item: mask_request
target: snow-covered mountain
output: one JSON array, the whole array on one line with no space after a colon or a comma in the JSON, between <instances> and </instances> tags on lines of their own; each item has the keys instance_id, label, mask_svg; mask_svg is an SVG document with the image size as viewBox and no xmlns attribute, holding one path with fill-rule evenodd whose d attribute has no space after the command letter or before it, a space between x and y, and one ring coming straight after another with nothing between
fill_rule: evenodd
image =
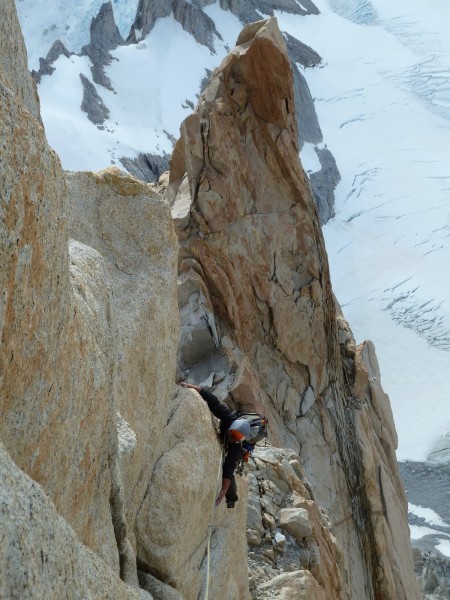
<instances>
[{"instance_id":1,"label":"snow-covered mountain","mask_svg":"<svg viewBox=\"0 0 450 600\"><path fill-rule=\"evenodd\" d=\"M450 464L450 415L446 409L450 358L450 286L447 267L450 263L450 35L450 4L445 0L431 0L426 4L417 0L291 0L233 2L117 0L104 6L101 0L86 0L75 5L64 0L17 0L17 7L28 47L30 68L36 71L47 137L67 169L96 170L119 162L143 176L164 170L182 119L191 112L203 81L234 43L243 23L275 13L286 39L296 71L300 115L307 115L300 127L303 146L301 157L319 197L326 198L335 190L334 216L324 227L335 292L358 340L371 338L376 344L384 385L390 395L399 437L398 460L439 466ZM430 499L428 505L450 523L450 513ZM319 123L309 102L306 81L314 101ZM334 213L329 206L324 221ZM39 62L54 47L47 61ZM59 39L64 46L52 46ZM342 180L334 167L333 155Z\"/></svg>"},{"instance_id":2,"label":"snow-covered mountain","mask_svg":"<svg viewBox=\"0 0 450 600\"><path fill-rule=\"evenodd\" d=\"M224 4L181 0L140 1L136 2L87 0L74 9L65 1L48 3L23 0L16 3L29 51L29 65L38 82L47 137L68 169L100 169L119 162L137 175L149 179L156 177L167 168L167 159L178 136L180 123L194 108L201 88L237 38L243 23L261 19L263 14L249 2L226 8ZM264 5L264 10L273 14L274 6L284 7L292 15L319 12L310 0L299 5L295 0L278 0ZM315 132L310 125L306 125L305 140L322 141L317 123ZM296 68L297 84L301 86L301 76ZM313 60L321 60L312 53ZM292 49L298 56L299 48Z\"/></svg>"}]
</instances>

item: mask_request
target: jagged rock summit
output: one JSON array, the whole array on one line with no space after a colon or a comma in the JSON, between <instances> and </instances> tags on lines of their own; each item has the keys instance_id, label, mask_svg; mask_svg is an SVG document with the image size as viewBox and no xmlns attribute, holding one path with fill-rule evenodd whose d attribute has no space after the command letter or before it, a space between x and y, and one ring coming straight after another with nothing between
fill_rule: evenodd
<instances>
[{"instance_id":1,"label":"jagged rock summit","mask_svg":"<svg viewBox=\"0 0 450 600\"><path fill-rule=\"evenodd\" d=\"M336 311L318 217L307 179L300 166L290 62L275 19L247 26L203 94L197 112L185 122L172 161L168 193L176 216L174 225L168 204L152 187L114 168L97 173L65 173L45 140L34 83L26 68L26 55L12 0L3 0L0 30L0 138L4 141L0 162L0 399L0 597L20 600L48 598L136 599L167 598L194 600L203 596L208 582L211 599L285 598L414 600L420 597L413 577L406 518L406 504L395 460L395 430L371 343L357 347L343 316ZM204 378L221 398L240 407L259 405L271 419L269 443L257 450L248 477L238 482L240 500L234 510L212 509L221 467L221 450L208 409L196 393L175 386L177 369L200 382ZM253 579L247 574L247 542Z\"/></svg>"}]
</instances>

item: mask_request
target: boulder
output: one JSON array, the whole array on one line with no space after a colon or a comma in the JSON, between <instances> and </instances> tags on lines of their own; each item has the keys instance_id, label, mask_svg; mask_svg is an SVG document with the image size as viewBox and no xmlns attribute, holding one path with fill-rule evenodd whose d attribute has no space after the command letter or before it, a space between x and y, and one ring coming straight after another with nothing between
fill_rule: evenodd
<instances>
[{"instance_id":1,"label":"boulder","mask_svg":"<svg viewBox=\"0 0 450 600\"><path fill-rule=\"evenodd\" d=\"M280 510L280 528L286 531L294 537L299 544L307 543L308 539L310 539L312 535L312 528L309 522L309 516L306 510L299 508L288 508Z\"/></svg>"},{"instance_id":2,"label":"boulder","mask_svg":"<svg viewBox=\"0 0 450 600\"><path fill-rule=\"evenodd\" d=\"M321 588L309 571L302 570L280 574L258 588L260 594L258 597L262 600L276 597L280 600L328 600Z\"/></svg>"}]
</instances>

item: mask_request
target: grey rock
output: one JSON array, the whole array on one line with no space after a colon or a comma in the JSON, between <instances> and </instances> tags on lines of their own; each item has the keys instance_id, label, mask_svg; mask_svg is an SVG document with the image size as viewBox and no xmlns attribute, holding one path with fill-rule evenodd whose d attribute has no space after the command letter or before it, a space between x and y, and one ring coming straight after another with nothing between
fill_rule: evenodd
<instances>
[{"instance_id":1,"label":"grey rock","mask_svg":"<svg viewBox=\"0 0 450 600\"><path fill-rule=\"evenodd\" d=\"M409 502L415 505L428 507L432 509L443 518L446 523L450 523L450 504L446 495L450 488L450 473L445 469L439 466L431 466L424 463L408 461L399 463L400 473L405 486ZM439 529L439 526L433 525L433 529ZM413 545L417 545L418 539Z\"/></svg>"},{"instance_id":2,"label":"grey rock","mask_svg":"<svg viewBox=\"0 0 450 600\"><path fill-rule=\"evenodd\" d=\"M241 22L245 24L260 20L262 15L256 11L257 5L256 1L254 4L251 0L220 0L220 6L224 11L229 11L240 19Z\"/></svg>"},{"instance_id":3,"label":"grey rock","mask_svg":"<svg viewBox=\"0 0 450 600\"><path fill-rule=\"evenodd\" d=\"M259 497L255 494L251 493L248 498L247 511L247 528L256 532L261 536L263 535L265 530L262 521L261 510L261 506Z\"/></svg>"},{"instance_id":4,"label":"grey rock","mask_svg":"<svg viewBox=\"0 0 450 600\"><path fill-rule=\"evenodd\" d=\"M142 588L151 594L154 600L183 600L183 596L175 589L159 580L150 574L140 570L138 570L139 583Z\"/></svg>"},{"instance_id":5,"label":"grey rock","mask_svg":"<svg viewBox=\"0 0 450 600\"><path fill-rule=\"evenodd\" d=\"M245 24L261 20L261 13L265 15L274 16L274 11L279 10L293 14L305 15L316 14L320 12L311 0L302 1L301 5L294 0L275 0L271 1L265 0L221 0L220 5L223 10L229 10Z\"/></svg>"},{"instance_id":6,"label":"grey rock","mask_svg":"<svg viewBox=\"0 0 450 600\"><path fill-rule=\"evenodd\" d=\"M309 46L303 43L288 33L284 31L282 34L284 38L290 59L306 68L311 68L319 65L322 61L321 56Z\"/></svg>"},{"instance_id":7,"label":"grey rock","mask_svg":"<svg viewBox=\"0 0 450 600\"><path fill-rule=\"evenodd\" d=\"M250 23L261 20L261 13L273 17L275 10L279 10L296 15L315 15L319 14L319 10L311 0L307 0L301 5L294 0L225 0L220 0L220 7L224 10L228 10L238 17L242 23Z\"/></svg>"},{"instance_id":8,"label":"grey rock","mask_svg":"<svg viewBox=\"0 0 450 600\"><path fill-rule=\"evenodd\" d=\"M181 334L182 344L182 349L180 355L180 361L183 369L191 368L203 361L215 353L216 347L215 341L210 329L208 320L209 314L202 315L202 298L200 297L198 305L194 310L193 320L186 323L186 315L184 311L181 311L181 318L182 330Z\"/></svg>"},{"instance_id":9,"label":"grey rock","mask_svg":"<svg viewBox=\"0 0 450 600\"><path fill-rule=\"evenodd\" d=\"M214 41L214 36L222 40L222 38L217 30L213 21L207 14L186 0L174 0L172 6L174 17L182 26L183 28L195 38L197 42L209 48L215 54Z\"/></svg>"},{"instance_id":10,"label":"grey rock","mask_svg":"<svg viewBox=\"0 0 450 600\"><path fill-rule=\"evenodd\" d=\"M421 588L424 593L424 598L428 600L447 600L450 596L450 560L439 556L432 552L421 552L415 548L414 555L414 565L416 574L420 583Z\"/></svg>"},{"instance_id":11,"label":"grey rock","mask_svg":"<svg viewBox=\"0 0 450 600\"><path fill-rule=\"evenodd\" d=\"M310 178L313 193L318 210L321 226L334 216L334 191L341 178L336 162L331 152L326 147L322 149L315 149L321 165L320 171L312 174Z\"/></svg>"},{"instance_id":12,"label":"grey rock","mask_svg":"<svg viewBox=\"0 0 450 600\"><path fill-rule=\"evenodd\" d=\"M173 13L175 20L181 24L183 28L195 38L197 42L209 48L215 54L214 41L214 36L220 39L222 39L211 18L201 10L199 3L193 3L183 0L140 0L137 10L136 17L127 40L130 43L134 43L145 37L152 29L157 19L167 17Z\"/></svg>"},{"instance_id":13,"label":"grey rock","mask_svg":"<svg viewBox=\"0 0 450 600\"><path fill-rule=\"evenodd\" d=\"M169 169L169 156L165 152L162 156L149 153L141 153L135 158L124 157L120 158L120 162L127 171L140 180L151 183L156 183L161 175L162 174Z\"/></svg>"},{"instance_id":14,"label":"grey rock","mask_svg":"<svg viewBox=\"0 0 450 600\"><path fill-rule=\"evenodd\" d=\"M90 36L90 43L82 48L81 55L88 55L94 65L91 68L94 82L103 86L110 90L113 90L111 83L104 71L104 67L110 64L113 58L109 52L124 42L115 23L113 10L111 1L102 5L98 15L91 21Z\"/></svg>"},{"instance_id":15,"label":"grey rock","mask_svg":"<svg viewBox=\"0 0 450 600\"><path fill-rule=\"evenodd\" d=\"M189 108L188 107L192 110L196 109L193 103L193 102L187 99L185 99L182 105L184 109L185 108Z\"/></svg>"},{"instance_id":16,"label":"grey rock","mask_svg":"<svg viewBox=\"0 0 450 600\"><path fill-rule=\"evenodd\" d=\"M172 9L172 4L171 0L139 0L135 20L131 28L130 33L127 39L127 43L135 43L146 36L152 29L157 19L162 18L169 17Z\"/></svg>"},{"instance_id":17,"label":"grey rock","mask_svg":"<svg viewBox=\"0 0 450 600\"><path fill-rule=\"evenodd\" d=\"M205 90L208 84L212 74L212 71L209 69L205 69L206 74L204 78L202 80L200 86L200 90L199 95L203 93Z\"/></svg>"},{"instance_id":18,"label":"grey rock","mask_svg":"<svg viewBox=\"0 0 450 600\"><path fill-rule=\"evenodd\" d=\"M196 7L200 8L204 8L204 7L215 3L215 0L193 0L192 2Z\"/></svg>"},{"instance_id":19,"label":"grey rock","mask_svg":"<svg viewBox=\"0 0 450 600\"><path fill-rule=\"evenodd\" d=\"M82 111L86 113L90 121L96 125L99 126L103 125L104 121L109 118L110 111L103 102L101 98L98 94L94 86L84 75L80 73L80 77L83 87L83 98L81 106Z\"/></svg>"},{"instance_id":20,"label":"grey rock","mask_svg":"<svg viewBox=\"0 0 450 600\"><path fill-rule=\"evenodd\" d=\"M314 404L315 402L315 397L313 389L309 385L301 399L299 412L301 416L304 416L310 409Z\"/></svg>"},{"instance_id":21,"label":"grey rock","mask_svg":"<svg viewBox=\"0 0 450 600\"><path fill-rule=\"evenodd\" d=\"M295 108L298 127L298 139L299 147L302 148L304 143L309 143L318 144L322 142L323 138L313 100L306 80L300 72L290 55L293 75L294 95Z\"/></svg>"},{"instance_id":22,"label":"grey rock","mask_svg":"<svg viewBox=\"0 0 450 600\"><path fill-rule=\"evenodd\" d=\"M289 533L296 539L299 544L303 543L305 539L309 539L312 535L312 528L309 519L308 513L305 509L299 508L286 508L280 510L280 528L287 531Z\"/></svg>"},{"instance_id":23,"label":"grey rock","mask_svg":"<svg viewBox=\"0 0 450 600\"><path fill-rule=\"evenodd\" d=\"M53 44L45 58L39 58L40 66L38 71L32 70L32 76L36 83L40 83L42 76L46 75L50 75L56 70L52 65L62 54L68 58L74 53L69 52L64 45L60 40L56 40Z\"/></svg>"}]
</instances>

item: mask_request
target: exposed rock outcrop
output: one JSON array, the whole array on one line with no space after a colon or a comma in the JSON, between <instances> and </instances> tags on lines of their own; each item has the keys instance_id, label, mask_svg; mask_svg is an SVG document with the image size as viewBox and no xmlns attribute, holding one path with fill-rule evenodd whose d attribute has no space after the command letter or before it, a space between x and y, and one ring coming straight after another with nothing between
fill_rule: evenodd
<instances>
[{"instance_id":1,"label":"exposed rock outcrop","mask_svg":"<svg viewBox=\"0 0 450 600\"><path fill-rule=\"evenodd\" d=\"M344 574L342 550L332 532L332 525L314 501L298 456L294 451L274 448L267 445L256 449L253 462L249 465L251 470L247 477L249 484L249 502L247 522L248 530L247 536L251 548L249 556L250 588L253 597L261 600L280 597L290 589L299 598L343 598Z\"/></svg>"},{"instance_id":2,"label":"exposed rock outcrop","mask_svg":"<svg viewBox=\"0 0 450 600\"><path fill-rule=\"evenodd\" d=\"M81 105L81 110L86 113L90 121L99 127L101 127L106 119L108 119L110 112L97 92L95 87L84 75L80 73L80 78L83 88L83 97Z\"/></svg>"},{"instance_id":3,"label":"exposed rock outcrop","mask_svg":"<svg viewBox=\"0 0 450 600\"><path fill-rule=\"evenodd\" d=\"M220 397L227 398L238 408L261 407L270 419L272 444L291 446L305 470L313 496L303 495L303 504L284 506L285 499L264 518L258 517L255 499L251 500L253 519L249 541L257 546L277 522L299 541L314 534L307 551L319 544L317 531L301 511L313 497L316 514L324 510L331 525L324 534L331 549L333 534L343 553L330 549L328 557L343 556L332 564L322 558L322 568L315 569L314 562L302 562L295 576L279 573L258 589L257 594L294 594L298 597L405 599L420 598L413 572L407 520L407 505L395 458L396 436L388 399L382 391L373 347L369 342L357 348L348 326L335 308L319 220L308 183L298 161L297 133L290 61L274 18L245 27L233 50L214 73L195 114L185 120L171 162L170 182L167 193L180 239L179 292L182 326L180 368L197 382L206 381ZM269 546L264 555L271 562L274 556ZM334 581L336 589L326 588Z\"/></svg>"},{"instance_id":4,"label":"exposed rock outcrop","mask_svg":"<svg viewBox=\"0 0 450 600\"><path fill-rule=\"evenodd\" d=\"M292 65L295 104L295 108L298 128L298 139L299 147L302 148L303 144L309 142L314 144L318 144L322 142L323 138L313 100L307 83L304 77L296 66L298 64L305 68L310 67L314 67L320 64L322 59L314 50L284 31L283 36Z\"/></svg>"},{"instance_id":5,"label":"exposed rock outcrop","mask_svg":"<svg viewBox=\"0 0 450 600\"><path fill-rule=\"evenodd\" d=\"M18 469L0 444L0 518L1 522L0 541L0 558L2 566L2 576L0 580L0 597L9 600L20 600L46 598L64 598L94 600L122 600L126 598L130 600L151 600L151 596L138 592L127 586L110 571L99 557L80 542L72 529L58 514L53 504L39 485Z\"/></svg>"},{"instance_id":6,"label":"exposed rock outcrop","mask_svg":"<svg viewBox=\"0 0 450 600\"><path fill-rule=\"evenodd\" d=\"M183 0L146 0L140 0L138 6L135 20L128 37L128 42L135 43L144 38L152 29L157 19L167 17L172 14L176 21L180 23L184 30L191 34L199 43L209 48L215 54L214 41L214 37L222 39L211 18L205 13L194 3Z\"/></svg>"},{"instance_id":7,"label":"exposed rock outcrop","mask_svg":"<svg viewBox=\"0 0 450 600\"><path fill-rule=\"evenodd\" d=\"M109 52L124 42L117 27L114 18L114 14L111 1L103 3L97 16L92 19L90 30L90 43L82 48L81 54L88 55L93 63L91 69L94 82L103 86L110 90L113 89L110 81L104 71L104 67L112 62L112 57Z\"/></svg>"},{"instance_id":8,"label":"exposed rock outcrop","mask_svg":"<svg viewBox=\"0 0 450 600\"><path fill-rule=\"evenodd\" d=\"M295 109L298 126L298 142L300 150L306 142L317 145L323 142L323 138L313 99L307 83L303 75L297 67L297 64L305 68L310 68L318 66L322 59L314 50L287 33L283 32L288 52L292 65L295 105ZM334 216L334 191L341 178L335 159L329 149L316 147L315 151L321 164L321 169L310 176L310 180L314 198L317 205L321 226Z\"/></svg>"},{"instance_id":9,"label":"exposed rock outcrop","mask_svg":"<svg viewBox=\"0 0 450 600\"><path fill-rule=\"evenodd\" d=\"M298 142L300 150L305 143L309 143L318 144L322 142L323 138L318 119L313 100L307 83L304 77L297 68L293 64L293 75L294 95L295 107L298 123ZM335 188L331 187L331 193Z\"/></svg>"},{"instance_id":10,"label":"exposed rock outcrop","mask_svg":"<svg viewBox=\"0 0 450 600\"><path fill-rule=\"evenodd\" d=\"M154 154L141 154L134 158L125 157L120 159L120 161L126 170L134 176L141 180L152 183L156 183L164 172L168 171L169 167L169 155L164 155L162 156Z\"/></svg>"},{"instance_id":11,"label":"exposed rock outcrop","mask_svg":"<svg viewBox=\"0 0 450 600\"><path fill-rule=\"evenodd\" d=\"M151 598L153 587L155 575L188 600L199 597L207 568L205 554L221 453L207 407L193 394L174 387L178 333L176 286L177 244L168 205L145 184L113 168L101 173L63 173L56 154L48 147L40 122L34 84L27 70L25 52L12 0L6 0L0 32L3 48L0 65L0 136L4 143L1 159L0 299L0 437L6 451L1 453L2 564L1 595L6 598L62 597L66 592L74 598ZM212 532L211 591L215 598L247 598L248 584L245 556L245 502L232 516L224 509L215 516ZM236 553L225 553L225 547L235 547ZM246 489L239 490L244 501ZM228 571L234 575L225 582Z\"/></svg>"},{"instance_id":12,"label":"exposed rock outcrop","mask_svg":"<svg viewBox=\"0 0 450 600\"><path fill-rule=\"evenodd\" d=\"M314 148L321 165L321 169L310 176L312 190L316 203L319 215L320 221L322 225L335 215L334 206L334 190L341 179L334 157L330 151L326 148Z\"/></svg>"},{"instance_id":13,"label":"exposed rock outcrop","mask_svg":"<svg viewBox=\"0 0 450 600\"><path fill-rule=\"evenodd\" d=\"M447 600L450 596L450 561L445 558L437 556L429 552L422 553L415 548L415 566L416 570L424 596L425 600Z\"/></svg>"},{"instance_id":14,"label":"exposed rock outcrop","mask_svg":"<svg viewBox=\"0 0 450 600\"><path fill-rule=\"evenodd\" d=\"M41 123L39 101L35 85L29 76L27 68L27 57L25 45L21 34L18 35L18 28L17 17L14 9L10 2L5 2L2 6L2 11L0 45L1 68L3 96L7 95L7 89L10 88L13 93L16 94L18 99L31 114L36 119Z\"/></svg>"},{"instance_id":15,"label":"exposed rock outcrop","mask_svg":"<svg viewBox=\"0 0 450 600\"><path fill-rule=\"evenodd\" d=\"M300 15L319 14L319 10L311 0L302 1L301 3L294 0L276 0L270 1L264 0L260 1L252 0L220 0L220 5L222 9L229 10L240 19L243 24L247 24L261 19L261 14L273 16L275 10L279 10L290 13Z\"/></svg>"},{"instance_id":16,"label":"exposed rock outcrop","mask_svg":"<svg viewBox=\"0 0 450 600\"><path fill-rule=\"evenodd\" d=\"M298 40L288 33L283 31L283 36L285 40L288 53L292 61L301 65L305 68L311 68L319 65L322 61L321 57L314 49Z\"/></svg>"},{"instance_id":17,"label":"exposed rock outcrop","mask_svg":"<svg viewBox=\"0 0 450 600\"><path fill-rule=\"evenodd\" d=\"M71 54L60 40L56 40L50 49L45 58L39 58L40 67L38 71L32 70L32 76L38 85L41 81L42 77L45 75L51 75L55 70L53 63L62 55L68 58Z\"/></svg>"}]
</instances>

